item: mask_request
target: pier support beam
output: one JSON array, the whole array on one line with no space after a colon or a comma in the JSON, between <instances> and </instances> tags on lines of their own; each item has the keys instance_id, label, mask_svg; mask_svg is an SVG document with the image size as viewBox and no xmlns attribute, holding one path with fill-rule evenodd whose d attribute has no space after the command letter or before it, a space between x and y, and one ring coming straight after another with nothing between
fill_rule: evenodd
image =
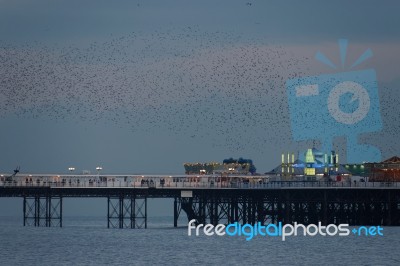
<instances>
[{"instance_id":1,"label":"pier support beam","mask_svg":"<svg viewBox=\"0 0 400 266\"><path fill-rule=\"evenodd\" d=\"M48 227L52 227L56 226L62 227L62 197L58 196L25 196L23 200L23 226Z\"/></svg>"},{"instance_id":2,"label":"pier support beam","mask_svg":"<svg viewBox=\"0 0 400 266\"><path fill-rule=\"evenodd\" d=\"M327 194L326 189L323 193L323 195L322 210L323 214L322 225L326 226L328 224L327 219L328 221L328 207L327 198Z\"/></svg>"},{"instance_id":3,"label":"pier support beam","mask_svg":"<svg viewBox=\"0 0 400 266\"><path fill-rule=\"evenodd\" d=\"M174 226L177 226L177 220L181 210L185 211L189 220L196 219L198 223L225 224L237 222L241 224L253 224L260 222L265 225L271 223L275 224L279 222L288 223L316 224L320 221L323 225L332 224L348 223L352 225L398 225L400 221L400 195L393 196L394 190L389 192L377 190L373 192L344 190L333 191L321 189L306 191L301 190L271 191L262 194L250 193L243 194L235 193L224 195L206 193L194 195L191 199L176 197L174 203Z\"/></svg>"},{"instance_id":4,"label":"pier support beam","mask_svg":"<svg viewBox=\"0 0 400 266\"><path fill-rule=\"evenodd\" d=\"M177 206L178 202L177 204L177 200L175 197L174 202L174 227L177 227L178 215Z\"/></svg>"},{"instance_id":5,"label":"pier support beam","mask_svg":"<svg viewBox=\"0 0 400 266\"><path fill-rule=\"evenodd\" d=\"M107 199L107 228L125 228L138 229L147 228L147 197L139 197L135 195L121 195L114 197L110 195Z\"/></svg>"}]
</instances>

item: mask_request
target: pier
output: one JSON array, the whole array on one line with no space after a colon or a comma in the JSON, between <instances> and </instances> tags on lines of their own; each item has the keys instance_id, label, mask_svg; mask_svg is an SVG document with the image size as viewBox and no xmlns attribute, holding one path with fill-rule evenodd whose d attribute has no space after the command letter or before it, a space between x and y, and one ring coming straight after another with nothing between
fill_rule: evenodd
<instances>
[{"instance_id":1,"label":"pier","mask_svg":"<svg viewBox=\"0 0 400 266\"><path fill-rule=\"evenodd\" d=\"M196 219L198 223L225 224L236 222L254 224L258 222L264 224L289 223L316 224L320 221L323 225L346 223L352 225L369 225L400 226L400 182L344 182L322 181L272 181L266 176L199 176L183 175L179 176L163 175L29 175L21 174L8 181L4 176L0 182L0 197L23 197L23 226L63 227L63 198L107 198L106 215L108 228L147 228L147 198L170 198L174 200L172 212L174 216L173 226L178 226L178 217L186 213L188 220Z\"/></svg>"}]
</instances>

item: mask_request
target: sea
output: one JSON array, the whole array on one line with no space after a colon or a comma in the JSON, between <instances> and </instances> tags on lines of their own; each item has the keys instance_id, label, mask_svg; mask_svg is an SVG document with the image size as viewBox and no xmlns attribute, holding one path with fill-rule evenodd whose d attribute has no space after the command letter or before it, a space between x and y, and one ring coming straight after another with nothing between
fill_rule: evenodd
<instances>
[{"instance_id":1,"label":"sea","mask_svg":"<svg viewBox=\"0 0 400 266\"><path fill-rule=\"evenodd\" d=\"M148 217L148 229L107 229L106 217L63 217L63 227L23 227L21 217L3 216L0 220L0 265L400 265L400 227L384 227L384 236L354 236L342 237L304 236L290 237L283 241L278 237L256 236L248 242L244 236L205 236L204 234L188 236L187 225L183 224L176 228L173 227L173 218L168 216L160 217Z\"/></svg>"},{"instance_id":2,"label":"sea","mask_svg":"<svg viewBox=\"0 0 400 266\"><path fill-rule=\"evenodd\" d=\"M0 216L0 265L183 265L400 265L400 227L383 227L384 236L356 236L352 235L345 237L302 236L290 237L283 241L280 237L256 236L248 242L244 236L207 236L203 234L188 236L187 219L180 219L178 228L173 228L173 218L169 216L157 217L148 217L148 229L108 229L105 216L81 217L63 217L63 227L24 227L22 223L22 217L10 216Z\"/></svg>"}]
</instances>

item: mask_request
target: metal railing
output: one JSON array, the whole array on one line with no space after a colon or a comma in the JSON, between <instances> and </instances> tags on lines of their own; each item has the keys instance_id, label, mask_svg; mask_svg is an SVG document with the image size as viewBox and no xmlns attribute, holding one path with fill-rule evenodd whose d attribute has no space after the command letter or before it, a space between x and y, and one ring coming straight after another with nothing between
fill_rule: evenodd
<instances>
[{"instance_id":1,"label":"metal railing","mask_svg":"<svg viewBox=\"0 0 400 266\"><path fill-rule=\"evenodd\" d=\"M268 189L291 188L400 188L400 182L362 182L358 181L354 182L346 181L288 181L246 182L240 181L230 182L226 181L218 182L213 181L203 182L179 181L153 181L151 180L146 182L136 181L110 181L104 182L83 180L85 181L60 182L36 181L32 182L20 181L0 181L0 187L54 187L77 188L129 188L155 188L159 189L166 188L189 188L238 189Z\"/></svg>"}]
</instances>

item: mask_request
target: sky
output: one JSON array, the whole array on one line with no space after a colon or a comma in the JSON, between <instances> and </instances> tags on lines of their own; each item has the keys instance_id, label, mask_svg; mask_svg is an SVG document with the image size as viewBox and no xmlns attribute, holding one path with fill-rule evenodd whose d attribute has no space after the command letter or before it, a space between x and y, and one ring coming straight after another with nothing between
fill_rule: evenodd
<instances>
[{"instance_id":1,"label":"sky","mask_svg":"<svg viewBox=\"0 0 400 266\"><path fill-rule=\"evenodd\" d=\"M358 142L375 146L380 151L382 160L400 154L399 129L400 77L397 65L400 61L400 19L398 12L400 5L397 1L387 1L383 4L376 1L195 1L101 1L0 0L0 159L0 173L10 173L17 165L26 173L66 173L68 167L95 172L95 167L101 165L104 173L153 173L182 174L184 162L207 162L240 157L253 159L259 173L271 170L280 162L280 153L285 152L302 153L311 146L320 148L324 138L299 141L293 139L286 83L287 79L328 74L338 74L350 71L349 67L366 49L371 49L373 56L358 66L356 70L375 69L379 110L382 121L381 130L357 134ZM346 163L346 137L337 133L333 145ZM348 39L346 64L341 68L338 39ZM340 67L332 69L314 58L318 50ZM313 112L313 107L304 105L304 109ZM365 161L361 153L356 162Z\"/></svg>"}]
</instances>

